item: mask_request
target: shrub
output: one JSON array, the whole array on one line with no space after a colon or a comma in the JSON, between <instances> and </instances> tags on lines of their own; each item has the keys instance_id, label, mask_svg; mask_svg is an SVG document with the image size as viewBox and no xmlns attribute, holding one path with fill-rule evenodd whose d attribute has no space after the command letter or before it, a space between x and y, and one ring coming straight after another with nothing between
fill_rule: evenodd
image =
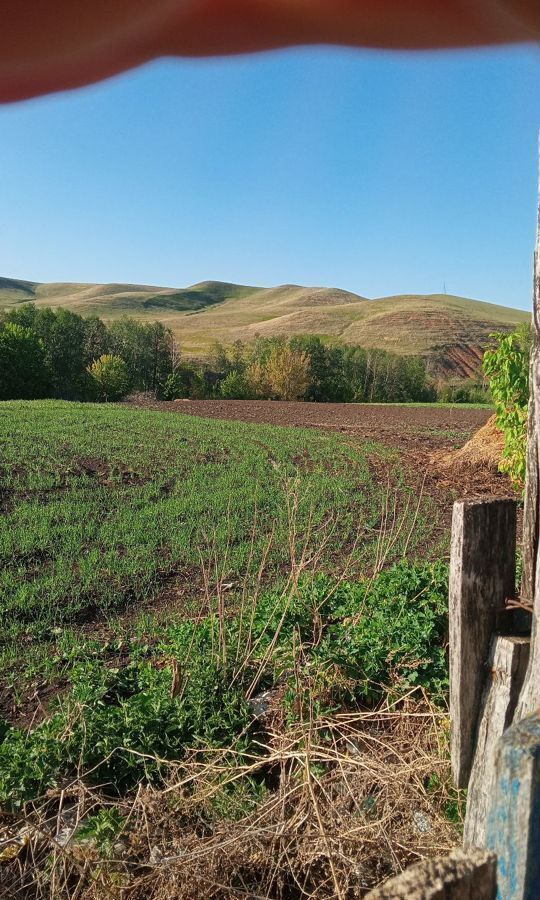
<instances>
[{"instance_id":1,"label":"shrub","mask_svg":"<svg viewBox=\"0 0 540 900\"><path fill-rule=\"evenodd\" d=\"M504 434L505 444L500 469L508 473L517 487L523 487L525 481L528 403L529 399L529 365L531 342L531 332L529 327L522 327L509 334L492 334L493 344L485 353L483 364L484 371L489 380L491 392L496 408L496 423Z\"/></svg>"},{"instance_id":2,"label":"shrub","mask_svg":"<svg viewBox=\"0 0 540 900\"><path fill-rule=\"evenodd\" d=\"M253 390L245 376L239 372L235 371L230 371L219 385L219 394L222 399L250 399L253 395Z\"/></svg>"},{"instance_id":3,"label":"shrub","mask_svg":"<svg viewBox=\"0 0 540 900\"><path fill-rule=\"evenodd\" d=\"M96 399L110 402L119 400L126 396L130 387L130 381L127 366L122 358L109 354L105 354L93 362L88 371L93 383Z\"/></svg>"},{"instance_id":4,"label":"shrub","mask_svg":"<svg viewBox=\"0 0 540 900\"><path fill-rule=\"evenodd\" d=\"M160 398L168 401L172 401L176 399L187 397L188 391L184 378L178 371L168 376L159 394Z\"/></svg>"},{"instance_id":5,"label":"shrub","mask_svg":"<svg viewBox=\"0 0 540 900\"><path fill-rule=\"evenodd\" d=\"M448 684L446 650L448 598L448 569L444 563L418 565L402 562L379 575L375 580L356 583L344 583L338 587L332 603L340 603L339 620L330 626L318 652L318 659L323 663L337 664L354 685L353 693L356 698L368 700L378 699L386 688L421 686L433 695L444 695Z\"/></svg>"},{"instance_id":6,"label":"shrub","mask_svg":"<svg viewBox=\"0 0 540 900\"><path fill-rule=\"evenodd\" d=\"M209 380L207 370L203 369L199 370L190 364L182 364L176 368L175 372L169 375L162 386L158 389L157 394L158 398L170 401L187 398L198 399L204 399L212 395L212 385Z\"/></svg>"},{"instance_id":7,"label":"shrub","mask_svg":"<svg viewBox=\"0 0 540 900\"><path fill-rule=\"evenodd\" d=\"M438 401L448 403L470 403L474 404L483 403L488 403L490 399L489 389L480 380L470 379L461 379L463 380L453 382L451 381L441 384L438 389Z\"/></svg>"}]
</instances>

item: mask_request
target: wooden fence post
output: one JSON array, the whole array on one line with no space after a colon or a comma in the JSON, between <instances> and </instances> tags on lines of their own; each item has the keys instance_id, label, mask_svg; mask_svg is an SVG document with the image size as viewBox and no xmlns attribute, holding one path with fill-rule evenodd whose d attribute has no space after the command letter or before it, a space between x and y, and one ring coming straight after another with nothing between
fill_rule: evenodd
<instances>
[{"instance_id":1,"label":"wooden fence post","mask_svg":"<svg viewBox=\"0 0 540 900\"><path fill-rule=\"evenodd\" d=\"M481 699L487 673L486 669L492 636L495 631L498 611L503 608L505 599L514 595L515 587L516 503L512 500L483 500L456 501L453 511L449 594L451 753L453 776L458 787L467 787L474 755L475 742Z\"/></svg>"},{"instance_id":2,"label":"wooden fence post","mask_svg":"<svg viewBox=\"0 0 540 900\"><path fill-rule=\"evenodd\" d=\"M496 863L494 855L478 850L468 853L457 849L444 858L428 859L414 865L369 893L364 900L495 900L496 888Z\"/></svg>"},{"instance_id":3,"label":"wooden fence post","mask_svg":"<svg viewBox=\"0 0 540 900\"><path fill-rule=\"evenodd\" d=\"M477 732L475 754L468 789L464 834L464 847L485 847L487 818L494 788L496 755L499 740L511 724L524 679L529 655L530 638L524 637L513 637L495 636L492 640L487 679L482 699Z\"/></svg>"},{"instance_id":4,"label":"wooden fence post","mask_svg":"<svg viewBox=\"0 0 540 900\"><path fill-rule=\"evenodd\" d=\"M534 615L532 628L530 660L526 677L516 714L516 721L532 713L540 707L540 575L539 554L540 512L539 508L540 488L540 198L539 196L536 241L533 271L533 342L530 369L530 391L528 433L526 486L523 531L523 567L522 596L534 605Z\"/></svg>"},{"instance_id":5,"label":"wooden fence post","mask_svg":"<svg viewBox=\"0 0 540 900\"><path fill-rule=\"evenodd\" d=\"M540 711L510 727L499 742L496 763L496 781L488 819L487 838L487 848L497 854L497 897L501 900L537 900L540 896Z\"/></svg>"}]
</instances>

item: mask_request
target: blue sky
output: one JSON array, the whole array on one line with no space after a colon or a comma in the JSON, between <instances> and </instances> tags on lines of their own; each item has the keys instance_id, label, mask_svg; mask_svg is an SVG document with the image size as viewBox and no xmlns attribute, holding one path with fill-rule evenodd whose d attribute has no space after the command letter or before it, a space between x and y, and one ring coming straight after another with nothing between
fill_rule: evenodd
<instances>
[{"instance_id":1,"label":"blue sky","mask_svg":"<svg viewBox=\"0 0 540 900\"><path fill-rule=\"evenodd\" d=\"M181 286L209 278L266 286L286 282L344 287L370 297L399 293L449 292L524 308L530 306L536 194L536 151L540 114L540 51L530 48L460 53L397 55L345 50L305 49L227 60L163 61L84 90L0 108L0 274L40 281L120 281Z\"/></svg>"}]
</instances>

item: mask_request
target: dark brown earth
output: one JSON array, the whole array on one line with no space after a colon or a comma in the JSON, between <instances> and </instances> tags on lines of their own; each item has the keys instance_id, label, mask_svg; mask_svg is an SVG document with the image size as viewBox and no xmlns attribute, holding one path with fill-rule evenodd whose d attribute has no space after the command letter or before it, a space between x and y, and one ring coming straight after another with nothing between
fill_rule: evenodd
<instances>
[{"instance_id":1,"label":"dark brown earth","mask_svg":"<svg viewBox=\"0 0 540 900\"><path fill-rule=\"evenodd\" d=\"M364 440L377 440L402 449L429 445L435 447L460 445L485 423L493 412L488 408L417 406L386 404L318 403L283 401L202 400L157 401L140 396L126 402L137 405L187 415L227 420L295 427L312 427L357 435Z\"/></svg>"}]
</instances>

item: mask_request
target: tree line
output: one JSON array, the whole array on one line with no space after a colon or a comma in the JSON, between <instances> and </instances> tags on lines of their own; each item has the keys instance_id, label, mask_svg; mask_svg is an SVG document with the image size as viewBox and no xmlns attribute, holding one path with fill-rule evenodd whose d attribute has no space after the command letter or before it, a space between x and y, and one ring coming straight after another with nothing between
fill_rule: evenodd
<instances>
[{"instance_id":1,"label":"tree line","mask_svg":"<svg viewBox=\"0 0 540 900\"><path fill-rule=\"evenodd\" d=\"M319 402L387 402L430 401L436 399L436 393L429 379L424 361L418 357L407 357L381 350L366 349L360 346L339 343L327 344L315 336L297 336L287 340L282 338L260 338L249 344L237 342L228 348L220 344L215 345L211 361L212 368L223 376L218 389L221 397L233 399L262 398L267 399L304 400Z\"/></svg>"},{"instance_id":2,"label":"tree line","mask_svg":"<svg viewBox=\"0 0 540 900\"><path fill-rule=\"evenodd\" d=\"M5 313L0 317L0 399L30 399L50 397L71 400L119 400L131 391L153 392L161 399L198 398L306 400L318 402L388 402L435 401L441 391L431 382L423 359L339 342L328 344L316 336L299 336L291 338L258 338L250 344L238 341L230 346L215 344L208 360L203 363L183 360L173 333L160 322L143 323L128 316L106 325L98 316L83 317L63 308L54 309L26 303ZM461 388L460 400L470 399L467 388Z\"/></svg>"},{"instance_id":3,"label":"tree line","mask_svg":"<svg viewBox=\"0 0 540 900\"><path fill-rule=\"evenodd\" d=\"M54 309L26 304L4 314L0 323L0 399L31 399L48 397L72 400L94 400L119 399L130 390L159 391L174 368L176 349L172 333L159 322L145 324L127 316L107 326L98 316L83 317L63 308Z\"/></svg>"}]
</instances>

